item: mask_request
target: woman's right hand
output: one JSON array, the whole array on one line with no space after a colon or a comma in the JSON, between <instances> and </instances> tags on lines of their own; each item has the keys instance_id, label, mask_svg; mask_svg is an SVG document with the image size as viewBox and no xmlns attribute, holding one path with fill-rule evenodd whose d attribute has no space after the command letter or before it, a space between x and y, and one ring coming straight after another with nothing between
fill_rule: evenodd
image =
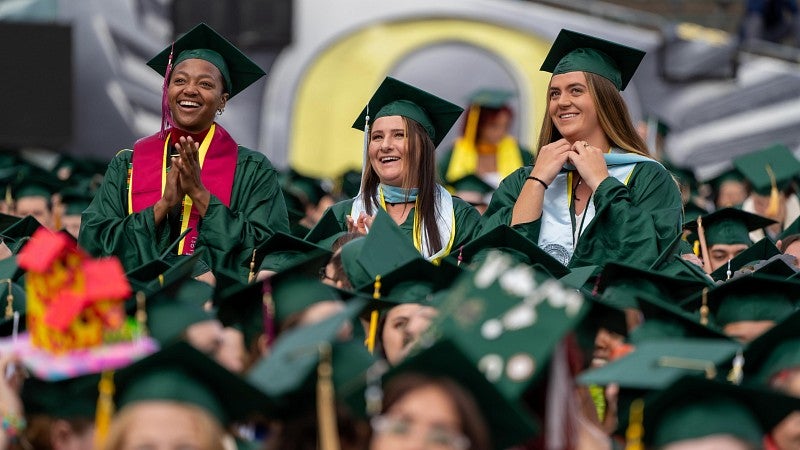
<instances>
[{"instance_id":1,"label":"woman's right hand","mask_svg":"<svg viewBox=\"0 0 800 450\"><path fill-rule=\"evenodd\" d=\"M538 152L531 175L542 180L547 184L550 185L566 163L572 147L567 140L563 138L559 140L544 146Z\"/></svg>"},{"instance_id":2,"label":"woman's right hand","mask_svg":"<svg viewBox=\"0 0 800 450\"><path fill-rule=\"evenodd\" d=\"M180 171L176 169L174 164L177 159L173 157L173 162L172 169L167 173L165 189L160 200L158 200L154 206L155 223L160 224L167 215L168 211L183 200L184 194L180 184Z\"/></svg>"},{"instance_id":3,"label":"woman's right hand","mask_svg":"<svg viewBox=\"0 0 800 450\"><path fill-rule=\"evenodd\" d=\"M349 233L356 233L364 235L368 233L369 229L372 225L374 217L370 216L363 212L362 212L357 219L353 219L351 216L347 215L347 225Z\"/></svg>"}]
</instances>

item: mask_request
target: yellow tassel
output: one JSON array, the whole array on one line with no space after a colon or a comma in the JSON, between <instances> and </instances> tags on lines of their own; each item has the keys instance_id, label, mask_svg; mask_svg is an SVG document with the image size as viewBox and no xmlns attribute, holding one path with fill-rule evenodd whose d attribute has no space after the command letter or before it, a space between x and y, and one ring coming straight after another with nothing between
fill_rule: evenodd
<instances>
[{"instance_id":1,"label":"yellow tassel","mask_svg":"<svg viewBox=\"0 0 800 450\"><path fill-rule=\"evenodd\" d=\"M696 220L698 236L702 253L702 259L704 267L705 272L708 274L712 273L710 258L708 248L701 216L698 216Z\"/></svg>"},{"instance_id":2,"label":"yellow tassel","mask_svg":"<svg viewBox=\"0 0 800 450\"><path fill-rule=\"evenodd\" d=\"M159 274L158 277L159 286L162 287L164 286L165 279L163 274Z\"/></svg>"},{"instance_id":3,"label":"yellow tassel","mask_svg":"<svg viewBox=\"0 0 800 450\"><path fill-rule=\"evenodd\" d=\"M468 112L467 120L465 128L464 137L468 143L476 143L478 123L480 115L480 105L471 105Z\"/></svg>"},{"instance_id":4,"label":"yellow tassel","mask_svg":"<svg viewBox=\"0 0 800 450\"><path fill-rule=\"evenodd\" d=\"M318 364L317 397L318 441L318 449L323 450L339 450L340 446L337 423L337 418L335 404L335 395L332 377L333 370L332 363L332 352L330 344L326 342L320 345L319 352L320 359Z\"/></svg>"},{"instance_id":5,"label":"yellow tassel","mask_svg":"<svg viewBox=\"0 0 800 450\"><path fill-rule=\"evenodd\" d=\"M643 417L644 401L641 399L636 399L631 403L629 417L629 424L626 430L626 443L625 450L644 450L642 439L644 434L643 423Z\"/></svg>"},{"instance_id":6,"label":"yellow tassel","mask_svg":"<svg viewBox=\"0 0 800 450\"><path fill-rule=\"evenodd\" d=\"M13 318L14 313L13 306L13 300L14 300L12 288L12 279L6 279L0 281L8 283L8 293L6 297L6 301L7 303L5 311L5 319L9 319Z\"/></svg>"},{"instance_id":7,"label":"yellow tassel","mask_svg":"<svg viewBox=\"0 0 800 450\"><path fill-rule=\"evenodd\" d=\"M248 283L252 283L255 278L255 265L256 249L253 249L253 251L251 259L249 266Z\"/></svg>"},{"instance_id":8,"label":"yellow tassel","mask_svg":"<svg viewBox=\"0 0 800 450\"><path fill-rule=\"evenodd\" d=\"M14 209L14 201L12 192L11 188L11 184L6 186L5 195L5 202L8 207L13 211Z\"/></svg>"},{"instance_id":9,"label":"yellow tassel","mask_svg":"<svg viewBox=\"0 0 800 450\"><path fill-rule=\"evenodd\" d=\"M699 240L695 240L693 244L693 252L696 256L700 257L701 256L700 249L700 242Z\"/></svg>"},{"instance_id":10,"label":"yellow tassel","mask_svg":"<svg viewBox=\"0 0 800 450\"><path fill-rule=\"evenodd\" d=\"M736 385L740 385L743 380L743 367L745 363L744 357L742 352L743 351L739 350L733 360L731 370L728 375L727 378L728 381Z\"/></svg>"},{"instance_id":11,"label":"yellow tassel","mask_svg":"<svg viewBox=\"0 0 800 450\"><path fill-rule=\"evenodd\" d=\"M113 400L115 389L113 377L114 371L103 371L98 387L99 394L97 404L95 422L95 448L100 449L104 447L105 442L110 426L115 407Z\"/></svg>"},{"instance_id":12,"label":"yellow tassel","mask_svg":"<svg viewBox=\"0 0 800 450\"><path fill-rule=\"evenodd\" d=\"M702 304L699 311L700 313L700 321L701 325L707 326L708 324L709 308L707 302L707 296L708 288L703 288L702 295Z\"/></svg>"},{"instance_id":13,"label":"yellow tassel","mask_svg":"<svg viewBox=\"0 0 800 450\"><path fill-rule=\"evenodd\" d=\"M376 341L377 329L379 314L377 310L373 310L370 315L370 321L366 343L367 348L370 353L373 353ZM380 291L382 284L380 275L376 275L374 286L373 299L380 299L381 295Z\"/></svg>"},{"instance_id":14,"label":"yellow tassel","mask_svg":"<svg viewBox=\"0 0 800 450\"><path fill-rule=\"evenodd\" d=\"M769 163L765 168L770 179L771 188L770 193L770 198L768 206L766 210L765 209L765 214L767 217L774 218L778 216L780 204L780 194L777 185L776 179L773 171Z\"/></svg>"}]
</instances>

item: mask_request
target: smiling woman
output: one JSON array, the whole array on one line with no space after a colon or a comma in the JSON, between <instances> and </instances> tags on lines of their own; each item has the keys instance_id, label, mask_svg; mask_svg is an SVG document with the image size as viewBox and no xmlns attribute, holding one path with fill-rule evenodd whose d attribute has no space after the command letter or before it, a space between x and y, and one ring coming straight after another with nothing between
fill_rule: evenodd
<instances>
[{"instance_id":1,"label":"smiling woman","mask_svg":"<svg viewBox=\"0 0 800 450\"><path fill-rule=\"evenodd\" d=\"M471 239L477 227L480 215L471 205L453 196L436 181L435 149L464 110L460 107L403 82L387 77L370 100L353 125L357 129L365 129L365 165L359 194L354 198L337 203L328 209L318 225L306 236L307 241L318 242L337 233L350 232L367 233L378 208L384 209L408 236L423 256L430 261L437 261Z\"/></svg>"},{"instance_id":2,"label":"smiling woman","mask_svg":"<svg viewBox=\"0 0 800 450\"><path fill-rule=\"evenodd\" d=\"M645 143L635 130L620 91L627 86L644 54L641 50L562 29L540 69L553 74L549 84L547 110L540 132L537 157L533 166L522 167L503 180L483 217L483 229L490 229L500 224L512 225L565 265L572 267L604 264L611 260L647 268L680 232L682 219L681 198L676 182L662 165L651 159Z\"/></svg>"},{"instance_id":3,"label":"smiling woman","mask_svg":"<svg viewBox=\"0 0 800 450\"><path fill-rule=\"evenodd\" d=\"M160 132L137 142L133 151L123 149L110 163L103 183L93 201L83 214L79 242L84 249L97 256L117 255L128 270L158 258L170 260L204 249L202 267L196 268L195 276L209 269L214 272L223 267L247 280L249 263L254 251L276 231L288 231L288 218L274 168L264 155L238 145L214 118L223 112L228 100L264 75L262 70L228 41L204 24L199 24L151 60L148 65L165 76L162 103L162 128Z\"/></svg>"}]
</instances>

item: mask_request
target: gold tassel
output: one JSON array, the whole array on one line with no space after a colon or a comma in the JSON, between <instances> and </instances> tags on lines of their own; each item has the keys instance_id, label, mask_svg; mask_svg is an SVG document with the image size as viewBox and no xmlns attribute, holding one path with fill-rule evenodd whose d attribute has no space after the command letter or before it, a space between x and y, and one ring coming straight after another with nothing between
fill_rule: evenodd
<instances>
[{"instance_id":1,"label":"gold tassel","mask_svg":"<svg viewBox=\"0 0 800 450\"><path fill-rule=\"evenodd\" d=\"M11 184L6 186L5 195L5 202L9 209L9 210L13 212L15 208L14 207L14 200L11 188Z\"/></svg>"},{"instance_id":2,"label":"gold tassel","mask_svg":"<svg viewBox=\"0 0 800 450\"><path fill-rule=\"evenodd\" d=\"M770 218L774 218L778 216L780 204L780 194L777 185L776 179L773 171L770 165L768 163L765 168L770 179L771 188L770 191L770 198L768 206L765 211L765 215Z\"/></svg>"},{"instance_id":3,"label":"gold tassel","mask_svg":"<svg viewBox=\"0 0 800 450\"><path fill-rule=\"evenodd\" d=\"M159 274L158 277L159 286L162 287L163 287L165 282L165 278L163 274Z\"/></svg>"},{"instance_id":4,"label":"gold tassel","mask_svg":"<svg viewBox=\"0 0 800 450\"><path fill-rule=\"evenodd\" d=\"M335 395L332 377L333 370L332 363L332 352L330 344L326 342L320 345L319 352L320 359L318 366L317 395L318 441L318 448L321 450L339 450L340 446L337 423L337 418L335 404Z\"/></svg>"},{"instance_id":5,"label":"gold tassel","mask_svg":"<svg viewBox=\"0 0 800 450\"><path fill-rule=\"evenodd\" d=\"M465 128L464 137L466 141L470 143L475 145L477 150L477 144L476 140L477 136L477 131L480 114L480 105L472 104L469 109Z\"/></svg>"},{"instance_id":6,"label":"gold tassel","mask_svg":"<svg viewBox=\"0 0 800 450\"><path fill-rule=\"evenodd\" d=\"M707 274L711 274L712 272L708 248L707 245L704 230L702 223L702 217L698 216L697 219L698 232L698 236L702 253L702 257L704 270Z\"/></svg>"},{"instance_id":7,"label":"gold tassel","mask_svg":"<svg viewBox=\"0 0 800 450\"><path fill-rule=\"evenodd\" d=\"M631 403L629 417L629 424L625 432L626 442L625 450L644 450L642 439L644 434L643 423L643 417L644 401L641 399L636 399Z\"/></svg>"},{"instance_id":8,"label":"gold tassel","mask_svg":"<svg viewBox=\"0 0 800 450\"><path fill-rule=\"evenodd\" d=\"M702 293L702 304L699 311L700 313L700 321L701 325L707 326L708 324L709 308L707 302L707 296L708 288L703 288Z\"/></svg>"},{"instance_id":9,"label":"gold tassel","mask_svg":"<svg viewBox=\"0 0 800 450\"><path fill-rule=\"evenodd\" d=\"M693 244L693 252L696 256L701 257L700 248L700 244L699 240L695 240Z\"/></svg>"},{"instance_id":10,"label":"gold tassel","mask_svg":"<svg viewBox=\"0 0 800 450\"><path fill-rule=\"evenodd\" d=\"M113 377L114 371L103 371L98 387L99 394L97 404L95 422L95 448L100 449L104 448L105 442L110 426L115 407L113 400L115 389Z\"/></svg>"},{"instance_id":11,"label":"gold tassel","mask_svg":"<svg viewBox=\"0 0 800 450\"><path fill-rule=\"evenodd\" d=\"M13 318L14 313L13 306L13 300L14 300L12 288L12 279L5 279L0 281L8 283L8 293L6 297L6 301L7 303L5 311L5 319L9 319Z\"/></svg>"},{"instance_id":12,"label":"gold tassel","mask_svg":"<svg viewBox=\"0 0 800 450\"><path fill-rule=\"evenodd\" d=\"M377 310L373 310L370 315L370 321L366 343L368 351L373 354L376 341L377 329L379 314ZM376 275L374 286L373 299L380 299L381 295L380 291L381 287L381 275Z\"/></svg>"},{"instance_id":13,"label":"gold tassel","mask_svg":"<svg viewBox=\"0 0 800 450\"><path fill-rule=\"evenodd\" d=\"M740 385L743 380L743 367L745 363L744 357L742 352L743 351L739 350L734 358L732 365L732 368L727 377L728 381L736 385Z\"/></svg>"},{"instance_id":14,"label":"gold tassel","mask_svg":"<svg viewBox=\"0 0 800 450\"><path fill-rule=\"evenodd\" d=\"M249 264L248 284L253 282L255 278L255 265L256 249L253 249L251 260Z\"/></svg>"},{"instance_id":15,"label":"gold tassel","mask_svg":"<svg viewBox=\"0 0 800 450\"><path fill-rule=\"evenodd\" d=\"M147 321L148 319L146 309L146 296L142 291L138 291L135 295L136 301L136 313L135 315L139 330L139 336L145 336L149 335L149 331L147 325Z\"/></svg>"}]
</instances>

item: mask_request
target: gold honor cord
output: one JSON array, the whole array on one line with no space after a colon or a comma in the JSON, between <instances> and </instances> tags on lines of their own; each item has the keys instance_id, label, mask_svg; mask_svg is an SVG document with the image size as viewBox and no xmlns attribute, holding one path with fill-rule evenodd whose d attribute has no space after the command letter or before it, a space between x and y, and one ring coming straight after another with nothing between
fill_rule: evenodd
<instances>
[{"instance_id":1,"label":"gold honor cord","mask_svg":"<svg viewBox=\"0 0 800 450\"><path fill-rule=\"evenodd\" d=\"M711 361L687 358L664 356L658 359L657 364L659 367L674 368L687 370L704 372L707 379L712 379L716 377L717 373L715 365Z\"/></svg>"},{"instance_id":2,"label":"gold honor cord","mask_svg":"<svg viewBox=\"0 0 800 450\"><path fill-rule=\"evenodd\" d=\"M703 265L705 271L708 275L712 272L711 268L710 257L705 236L704 229L702 223L702 217L698 216L697 219L698 232L698 236L702 253Z\"/></svg>"},{"instance_id":3,"label":"gold honor cord","mask_svg":"<svg viewBox=\"0 0 800 450\"><path fill-rule=\"evenodd\" d=\"M625 433L626 443L625 450L644 450L642 439L644 434L643 421L643 417L644 401L640 398L635 400L631 403L629 417L629 424Z\"/></svg>"},{"instance_id":4,"label":"gold honor cord","mask_svg":"<svg viewBox=\"0 0 800 450\"><path fill-rule=\"evenodd\" d=\"M780 208L780 196L775 176L771 167L768 163L765 168L770 180L771 189L770 190L770 198L768 206L765 212L765 216L772 218L777 216Z\"/></svg>"},{"instance_id":5,"label":"gold honor cord","mask_svg":"<svg viewBox=\"0 0 800 450\"><path fill-rule=\"evenodd\" d=\"M319 433L318 434L318 448L321 450L339 450L340 446L337 423L337 418L335 404L335 395L332 377L333 372L332 361L332 350L329 343L325 342L320 344L319 353L317 388L317 413Z\"/></svg>"}]
</instances>

